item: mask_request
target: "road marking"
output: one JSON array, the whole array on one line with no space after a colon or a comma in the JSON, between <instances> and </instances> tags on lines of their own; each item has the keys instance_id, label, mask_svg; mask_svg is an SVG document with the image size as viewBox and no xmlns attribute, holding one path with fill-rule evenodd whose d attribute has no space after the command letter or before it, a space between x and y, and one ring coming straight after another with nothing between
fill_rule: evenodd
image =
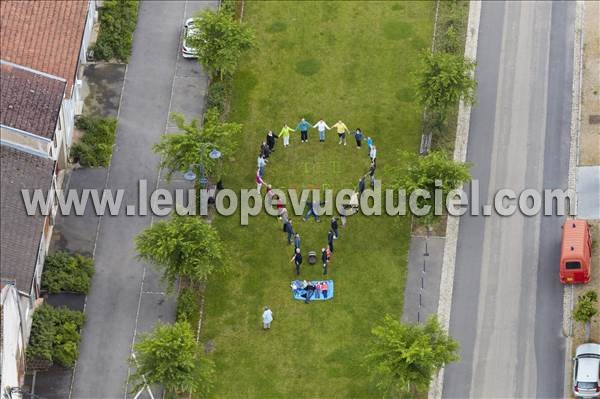
<instances>
[{"instance_id":1,"label":"road marking","mask_svg":"<svg viewBox=\"0 0 600 399\"><path fill-rule=\"evenodd\" d=\"M143 293L143 289L147 268L144 264L142 279L140 286L134 329L130 350L130 356L135 357L134 347L137 336L139 317ZM169 101L167 118L165 123L164 134L166 132L171 112L172 102L175 83L175 78L177 73L177 69L180 57L180 47L178 43L176 56L175 67L173 72L170 97ZM131 367L128 365L127 379L126 379L124 399L127 399L127 389L131 375ZM158 189L161 178L162 168L160 168L157 175L156 185L155 189ZM182 19L181 17L182 24L184 22L187 9L188 0L185 0ZM150 221L150 228L154 222L154 216L152 213ZM153 399L152 394L150 390L150 394ZM180 34L180 40L181 38L181 32ZM152 210L152 204L151 205Z\"/></svg>"},{"instance_id":2,"label":"road marking","mask_svg":"<svg viewBox=\"0 0 600 399\"><path fill-rule=\"evenodd\" d=\"M116 148L117 144L118 132L118 121L119 121L123 95L126 85L128 68L128 64L126 64L123 79L123 84L121 90L117 112L117 125L115 135L115 144L113 144L113 153ZM92 259L95 260L95 256L99 234L101 226L102 216L98 216L98 222L96 228L96 232L94 240L94 244L92 252ZM71 383L69 388L69 392L68 399L71 399L74 385L75 376L77 369L79 359L76 359L72 374ZM109 178L112 165L112 157L113 155L112 152L109 161L109 165L107 170L107 174L105 180L104 190L106 191L108 187ZM84 303L82 311L85 315L87 304L88 295L86 295L84 299Z\"/></svg>"}]
</instances>

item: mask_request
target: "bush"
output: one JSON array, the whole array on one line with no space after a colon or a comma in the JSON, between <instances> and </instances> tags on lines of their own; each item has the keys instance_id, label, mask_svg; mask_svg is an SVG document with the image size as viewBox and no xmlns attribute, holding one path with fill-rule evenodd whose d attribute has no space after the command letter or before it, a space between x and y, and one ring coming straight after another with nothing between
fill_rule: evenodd
<instances>
[{"instance_id":1,"label":"bush","mask_svg":"<svg viewBox=\"0 0 600 399\"><path fill-rule=\"evenodd\" d=\"M37 360L46 360L60 365L66 367L73 367L79 355L80 330L84 323L85 317L83 313L78 311L72 311L66 308L55 308L49 305L44 304L37 309L33 315L33 319L30 338L26 353L28 361Z\"/></svg>"},{"instance_id":2,"label":"bush","mask_svg":"<svg viewBox=\"0 0 600 399\"><path fill-rule=\"evenodd\" d=\"M100 30L97 41L93 48L95 59L108 61L115 59L123 62L127 62L131 52L133 33L136 27L138 11L138 0L105 0L102 7L99 12Z\"/></svg>"},{"instance_id":3,"label":"bush","mask_svg":"<svg viewBox=\"0 0 600 399\"><path fill-rule=\"evenodd\" d=\"M78 254L72 255L65 251L61 251L46 257L44 267L42 278L42 288L50 293L69 292L87 294L90 288L91 282L91 278L94 274L93 259Z\"/></svg>"},{"instance_id":4,"label":"bush","mask_svg":"<svg viewBox=\"0 0 600 399\"><path fill-rule=\"evenodd\" d=\"M80 142L74 144L71 148L71 156L83 166L92 167L106 167L109 165L112 153L112 148L114 144L116 135L116 119L112 118L105 118L94 116L80 116L76 122L76 127L85 131L85 133Z\"/></svg>"},{"instance_id":5,"label":"bush","mask_svg":"<svg viewBox=\"0 0 600 399\"><path fill-rule=\"evenodd\" d=\"M199 314L200 308L197 298L196 293L192 287L185 287L180 293L177 301L176 318L177 321L185 321L189 323L194 323L197 319Z\"/></svg>"},{"instance_id":6,"label":"bush","mask_svg":"<svg viewBox=\"0 0 600 399\"><path fill-rule=\"evenodd\" d=\"M207 108L217 108L221 115L225 110L227 101L230 91L230 87L229 83L226 79L225 81L215 81L210 84L207 95Z\"/></svg>"},{"instance_id":7,"label":"bush","mask_svg":"<svg viewBox=\"0 0 600 399\"><path fill-rule=\"evenodd\" d=\"M596 303L598 302L598 296L596 292L591 290L578 297L578 301L576 305L573 314L574 321L575 320L582 323L586 323L590 321L592 317L596 315L598 311L596 307Z\"/></svg>"}]
</instances>

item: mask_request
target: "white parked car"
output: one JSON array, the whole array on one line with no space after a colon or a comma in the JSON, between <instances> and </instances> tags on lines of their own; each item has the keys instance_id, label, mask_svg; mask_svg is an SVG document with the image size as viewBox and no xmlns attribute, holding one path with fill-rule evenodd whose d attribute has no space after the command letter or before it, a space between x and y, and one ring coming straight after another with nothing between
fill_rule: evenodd
<instances>
[{"instance_id":1,"label":"white parked car","mask_svg":"<svg viewBox=\"0 0 600 399\"><path fill-rule=\"evenodd\" d=\"M182 56L185 58L197 58L196 51L187 44L190 37L197 31L194 26L194 18L190 18L185 21L184 28L183 36L182 51Z\"/></svg>"},{"instance_id":2,"label":"white parked car","mask_svg":"<svg viewBox=\"0 0 600 399\"><path fill-rule=\"evenodd\" d=\"M575 396L585 398L600 397L600 344L590 343L577 346L576 356L573 360L573 391Z\"/></svg>"}]
</instances>

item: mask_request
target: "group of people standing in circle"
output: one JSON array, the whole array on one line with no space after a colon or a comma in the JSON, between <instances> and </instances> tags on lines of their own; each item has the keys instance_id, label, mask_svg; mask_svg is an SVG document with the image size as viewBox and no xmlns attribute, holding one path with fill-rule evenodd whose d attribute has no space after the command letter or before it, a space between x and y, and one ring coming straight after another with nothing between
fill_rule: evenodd
<instances>
[{"instance_id":1,"label":"group of people standing in circle","mask_svg":"<svg viewBox=\"0 0 600 399\"><path fill-rule=\"evenodd\" d=\"M283 203L273 191L272 186L264 181L265 172L269 157L275 150L276 139L282 138L284 149L290 146L290 135L294 132L300 132L300 139L303 144L309 141L308 131L312 128L319 130L319 140L322 144L326 138L326 130L336 129L338 136L338 144L347 145L346 135L351 133L344 122L340 120L331 127L322 119L313 125L303 117L294 130L285 124L278 135L271 131L267 133L266 139L262 142L257 160L257 170L255 180L258 192L262 193L262 186L266 185L266 196L268 205L276 205L278 220L283 220L283 231L287 236L288 245L294 244L294 252L290 262L294 262L296 275L300 274L304 259L300 248L301 242L300 234L296 232L292 221L288 216L287 210ZM327 237L327 246L321 249L321 260L323 267L323 275L327 275L329 262L334 251L334 240L339 239L339 225L338 218L333 217L330 222L330 227ZM375 177L377 150L371 137L367 137L366 141L370 163L369 171L359 179L356 195L358 199L366 187L366 176L370 178L371 187L375 187ZM316 222L320 222L318 211L319 207L326 204L314 198L308 205L308 210L302 220L306 221L314 216ZM361 149L364 135L359 127L353 133L357 149ZM346 223L346 216L342 214L340 219L343 228ZM317 256L313 251L309 256Z\"/></svg>"}]
</instances>

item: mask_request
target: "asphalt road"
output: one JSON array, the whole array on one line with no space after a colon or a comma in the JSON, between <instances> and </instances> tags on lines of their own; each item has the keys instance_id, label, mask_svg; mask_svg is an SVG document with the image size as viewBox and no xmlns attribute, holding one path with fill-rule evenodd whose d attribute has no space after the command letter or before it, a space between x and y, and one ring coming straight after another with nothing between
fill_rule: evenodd
<instances>
[{"instance_id":1,"label":"asphalt road","mask_svg":"<svg viewBox=\"0 0 600 399\"><path fill-rule=\"evenodd\" d=\"M494 398L539 397L548 398L563 397L564 340L561 333L562 319L562 291L557 272L562 217L553 216L463 216L460 222L450 332L461 343L461 361L446 367L443 396L450 398L483 397ZM497 189L510 188L518 192L526 188L567 188L567 183L573 52L574 2L482 2L476 74L478 82L477 103L472 109L467 158L473 165L473 178L479 180L481 204L490 203Z\"/></svg>"},{"instance_id":2,"label":"asphalt road","mask_svg":"<svg viewBox=\"0 0 600 399\"><path fill-rule=\"evenodd\" d=\"M138 205L137 187L139 179L147 179L149 192L157 186L159 158L151 150L163 132L173 132L171 124L167 122L169 112L180 112L189 117L202 117L207 78L196 61L180 58L180 37L184 20L204 8L216 8L218 1L142 1L140 7L137 28L134 36L133 49L127 70L118 123L117 142L113 155L107 188L112 189L124 188L123 204ZM96 272L87 301L86 314L87 319L82 336L81 352L75 373L71 398L121 398L134 396L129 387L131 345L138 339L139 334L151 330L159 320L167 322L174 320L175 295L167 295L156 271L136 259L133 238L154 221L153 216L126 216L124 206L119 216L102 216L95 256ZM158 187L173 188L189 183L174 181L168 184L160 180ZM160 389L154 387L154 397L161 397ZM143 392L140 398L149 397L148 392Z\"/></svg>"}]
</instances>

